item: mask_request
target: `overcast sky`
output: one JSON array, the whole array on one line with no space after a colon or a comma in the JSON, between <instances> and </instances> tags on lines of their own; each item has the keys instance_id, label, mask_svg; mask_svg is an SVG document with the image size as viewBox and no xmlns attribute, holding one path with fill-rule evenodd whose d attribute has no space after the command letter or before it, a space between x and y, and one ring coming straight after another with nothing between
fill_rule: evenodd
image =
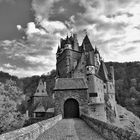
<instances>
[{"instance_id":1,"label":"overcast sky","mask_svg":"<svg viewBox=\"0 0 140 140\"><path fill-rule=\"evenodd\" d=\"M57 47L59 43L60 38L63 37L71 32L78 32L79 44L85 35L85 28L94 48L95 44L96 45L105 61L116 61L120 62L133 61L140 61L140 0L0 0L0 70L8 72L11 74L16 75L20 77L24 76L28 76L46 73L50 71L55 68L55 55ZM26 41L19 40L26 37Z\"/></svg>"}]
</instances>

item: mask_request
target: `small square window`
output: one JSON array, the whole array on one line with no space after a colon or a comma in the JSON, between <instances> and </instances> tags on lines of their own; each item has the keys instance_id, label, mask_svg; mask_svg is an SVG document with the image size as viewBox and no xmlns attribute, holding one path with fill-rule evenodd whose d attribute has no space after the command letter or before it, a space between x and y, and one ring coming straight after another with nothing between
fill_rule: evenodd
<instances>
[{"instance_id":1,"label":"small square window","mask_svg":"<svg viewBox=\"0 0 140 140\"><path fill-rule=\"evenodd\" d=\"M99 95L96 93L89 93L89 97L97 97Z\"/></svg>"}]
</instances>

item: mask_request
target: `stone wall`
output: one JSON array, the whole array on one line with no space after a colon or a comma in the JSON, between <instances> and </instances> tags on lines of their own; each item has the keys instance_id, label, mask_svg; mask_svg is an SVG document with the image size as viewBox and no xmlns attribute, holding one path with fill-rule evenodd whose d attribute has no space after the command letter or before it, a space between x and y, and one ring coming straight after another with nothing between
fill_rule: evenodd
<instances>
[{"instance_id":1,"label":"stone wall","mask_svg":"<svg viewBox=\"0 0 140 140\"><path fill-rule=\"evenodd\" d=\"M87 96L87 91L85 90L64 90L62 91L55 91L55 115L62 114L63 117L64 115L64 104L66 100L72 98L76 100L77 102L78 100L79 106L80 114L84 113L82 112L87 113L88 109L87 110L88 106L87 108L88 103Z\"/></svg>"},{"instance_id":2,"label":"stone wall","mask_svg":"<svg viewBox=\"0 0 140 140\"><path fill-rule=\"evenodd\" d=\"M36 140L38 136L48 129L55 125L56 123L62 119L62 115L58 115L58 116L51 118L47 120L42 121L34 124L27 127L22 128L11 132L0 135L0 140Z\"/></svg>"},{"instance_id":3,"label":"stone wall","mask_svg":"<svg viewBox=\"0 0 140 140\"><path fill-rule=\"evenodd\" d=\"M140 140L140 135L138 133L125 130L116 126L114 126L114 125L103 122L96 119L94 119L84 115L82 115L81 118L92 128L99 133L107 140Z\"/></svg>"}]
</instances>

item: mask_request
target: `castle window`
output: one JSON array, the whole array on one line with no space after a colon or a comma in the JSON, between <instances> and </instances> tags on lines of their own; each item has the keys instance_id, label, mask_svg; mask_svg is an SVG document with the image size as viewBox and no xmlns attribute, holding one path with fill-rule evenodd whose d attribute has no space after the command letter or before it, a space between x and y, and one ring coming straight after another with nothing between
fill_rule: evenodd
<instances>
[{"instance_id":1,"label":"castle window","mask_svg":"<svg viewBox=\"0 0 140 140\"><path fill-rule=\"evenodd\" d=\"M44 93L44 90L41 91Z\"/></svg>"},{"instance_id":2,"label":"castle window","mask_svg":"<svg viewBox=\"0 0 140 140\"><path fill-rule=\"evenodd\" d=\"M89 93L89 97L97 97L99 95L96 93Z\"/></svg>"},{"instance_id":3,"label":"castle window","mask_svg":"<svg viewBox=\"0 0 140 140\"><path fill-rule=\"evenodd\" d=\"M106 89L106 86L104 84L104 89Z\"/></svg>"},{"instance_id":4,"label":"castle window","mask_svg":"<svg viewBox=\"0 0 140 140\"><path fill-rule=\"evenodd\" d=\"M39 92L39 90L36 91Z\"/></svg>"}]
</instances>

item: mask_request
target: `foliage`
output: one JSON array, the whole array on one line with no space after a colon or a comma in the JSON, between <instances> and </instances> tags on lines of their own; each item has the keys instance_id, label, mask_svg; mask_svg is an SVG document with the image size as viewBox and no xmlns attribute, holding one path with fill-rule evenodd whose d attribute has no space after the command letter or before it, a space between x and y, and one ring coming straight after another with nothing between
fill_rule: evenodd
<instances>
[{"instance_id":1,"label":"foliage","mask_svg":"<svg viewBox=\"0 0 140 140\"><path fill-rule=\"evenodd\" d=\"M19 88L17 87L15 82L11 80L7 80L5 84L2 84L1 82L0 89L0 98L1 96L0 101L0 131L1 133L16 129L22 127L25 119L25 116L20 113L17 109L17 104L21 102L23 100L23 96L22 96L23 94Z\"/></svg>"},{"instance_id":2,"label":"foliage","mask_svg":"<svg viewBox=\"0 0 140 140\"><path fill-rule=\"evenodd\" d=\"M110 62L106 63L106 64L108 68L113 65L115 72L115 76L116 84L115 82L116 97L117 103L125 107L129 110L133 112L135 114L140 117L140 103L139 105L140 97L140 62L126 62L126 63Z\"/></svg>"}]
</instances>

